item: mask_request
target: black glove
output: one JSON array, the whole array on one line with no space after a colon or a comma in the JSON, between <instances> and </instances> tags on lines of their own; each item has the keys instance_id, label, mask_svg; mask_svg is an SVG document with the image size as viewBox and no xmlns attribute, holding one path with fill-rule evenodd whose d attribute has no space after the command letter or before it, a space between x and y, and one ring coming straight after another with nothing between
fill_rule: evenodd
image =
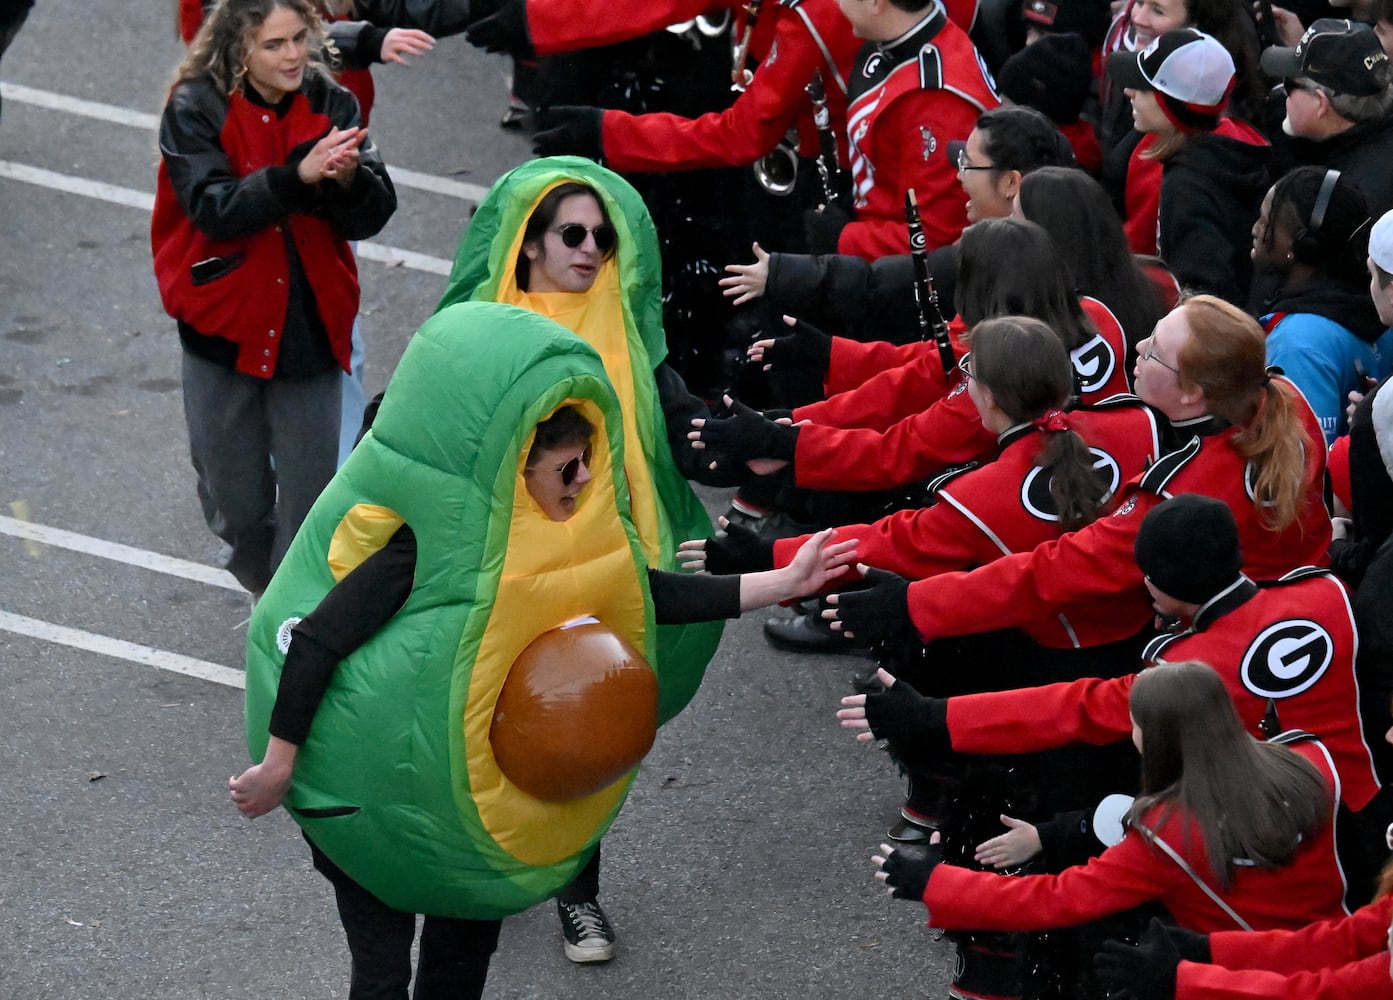
<instances>
[{"instance_id":1,"label":"black glove","mask_svg":"<svg viewBox=\"0 0 1393 1000\"><path fill-rule=\"evenodd\" d=\"M722 575L762 571L772 569L774 561L774 540L764 538L757 532L742 524L730 523L722 532L706 541L706 570L713 575Z\"/></svg>"},{"instance_id":2,"label":"black glove","mask_svg":"<svg viewBox=\"0 0 1393 1000\"><path fill-rule=\"evenodd\" d=\"M534 55L526 15L525 0L472 0L471 15L476 18L465 30L466 38L470 43L491 53L506 52L524 58Z\"/></svg>"},{"instance_id":3,"label":"black glove","mask_svg":"<svg viewBox=\"0 0 1393 1000\"><path fill-rule=\"evenodd\" d=\"M886 885L892 889L892 898L922 901L931 873L944 859L940 845L930 844L911 852L903 849L893 851L884 861L882 869L887 876Z\"/></svg>"},{"instance_id":4,"label":"black glove","mask_svg":"<svg viewBox=\"0 0 1393 1000\"><path fill-rule=\"evenodd\" d=\"M551 107L540 114L539 123L543 130L534 135L533 150L537 156L576 155L598 160L603 156L601 132L603 109L587 106L563 106Z\"/></svg>"},{"instance_id":5,"label":"black glove","mask_svg":"<svg viewBox=\"0 0 1393 1000\"><path fill-rule=\"evenodd\" d=\"M793 413L792 409L778 408L765 408L762 412L766 419L777 422L782 419L792 419Z\"/></svg>"},{"instance_id":6,"label":"black glove","mask_svg":"<svg viewBox=\"0 0 1393 1000\"><path fill-rule=\"evenodd\" d=\"M1132 1000L1175 1000L1177 968L1182 958L1168 935L1157 927L1161 922L1154 917L1142 944L1134 947L1118 941L1106 941L1094 960L1094 968L1100 980L1108 989L1110 998L1128 998Z\"/></svg>"},{"instance_id":7,"label":"black glove","mask_svg":"<svg viewBox=\"0 0 1393 1000\"><path fill-rule=\"evenodd\" d=\"M828 206L823 210L809 209L803 213L804 229L808 252L812 254L833 254L838 252L838 244L840 233L851 220L849 213L835 206Z\"/></svg>"},{"instance_id":8,"label":"black glove","mask_svg":"<svg viewBox=\"0 0 1393 1000\"><path fill-rule=\"evenodd\" d=\"M841 592L836 606L837 616L843 623L843 629L854 634L856 638L869 642L881 641L912 629L908 606L908 580L888 571L872 568L865 574L866 588Z\"/></svg>"},{"instance_id":9,"label":"black glove","mask_svg":"<svg viewBox=\"0 0 1393 1000\"><path fill-rule=\"evenodd\" d=\"M1212 964L1212 954L1209 935L1189 930L1153 919L1149 929L1151 935L1164 935L1179 954L1182 960L1205 964Z\"/></svg>"},{"instance_id":10,"label":"black glove","mask_svg":"<svg viewBox=\"0 0 1393 1000\"><path fill-rule=\"evenodd\" d=\"M800 320L790 327L780 319L774 330L762 331L757 339L769 339L772 335L773 343L764 349L764 364L777 368L794 367L807 367L815 370L820 374L825 374L829 366L832 347L832 337L810 324Z\"/></svg>"},{"instance_id":11,"label":"black glove","mask_svg":"<svg viewBox=\"0 0 1393 1000\"><path fill-rule=\"evenodd\" d=\"M797 427L775 423L759 412L738 401L734 401L730 408L730 416L725 418L708 418L698 432L698 438L706 447L720 450L729 462L740 463L759 458L793 460L799 431Z\"/></svg>"},{"instance_id":12,"label":"black glove","mask_svg":"<svg viewBox=\"0 0 1393 1000\"><path fill-rule=\"evenodd\" d=\"M905 681L897 680L895 684L880 692L867 695L865 707L867 721L873 734L878 738L909 744L934 735L946 732L946 699L926 697Z\"/></svg>"}]
</instances>

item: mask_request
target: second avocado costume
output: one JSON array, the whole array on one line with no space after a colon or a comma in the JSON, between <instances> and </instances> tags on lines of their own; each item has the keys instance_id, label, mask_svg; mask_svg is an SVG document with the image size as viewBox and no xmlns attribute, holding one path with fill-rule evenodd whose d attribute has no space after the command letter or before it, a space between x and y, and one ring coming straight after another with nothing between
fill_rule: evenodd
<instances>
[{"instance_id":1,"label":"second avocado costume","mask_svg":"<svg viewBox=\"0 0 1393 1000\"><path fill-rule=\"evenodd\" d=\"M675 570L675 549L681 541L710 535L710 520L674 461L653 373L668 354L662 324L660 249L651 216L635 189L618 175L583 157L553 157L526 162L499 179L481 202L457 251L449 284L438 308L465 301L502 301L548 315L598 350L621 406L626 442L626 465L634 522L650 567ZM599 192L618 237L616 254L604 263L592 288L586 293L529 294L518 287L515 269L526 224L544 194L565 182L580 182ZM659 647L664 669L683 676L662 692L659 709L661 721L670 718L689 702L718 643L722 623L659 627Z\"/></svg>"}]
</instances>

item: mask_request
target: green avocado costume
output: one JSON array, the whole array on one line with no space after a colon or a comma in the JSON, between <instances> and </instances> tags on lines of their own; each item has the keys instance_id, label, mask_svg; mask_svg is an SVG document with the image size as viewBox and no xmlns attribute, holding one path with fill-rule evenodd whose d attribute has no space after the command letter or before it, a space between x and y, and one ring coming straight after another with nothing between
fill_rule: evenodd
<instances>
[{"instance_id":1,"label":"green avocado costume","mask_svg":"<svg viewBox=\"0 0 1393 1000\"><path fill-rule=\"evenodd\" d=\"M598 350L622 407L627 444L626 461L634 521L650 567L674 571L676 546L683 540L711 535L710 518L673 461L652 371L668 353L662 325L660 251L652 218L637 191L620 176L582 157L553 157L528 161L497 180L479 206L459 246L441 309L463 301L507 302L549 315ZM603 264L593 287L587 293L531 295L518 288L515 269L526 224L544 194L566 181L586 184L599 194L618 237L616 254ZM659 626L659 655L665 679L659 706L660 721L670 719L690 701L718 644L723 622Z\"/></svg>"},{"instance_id":2,"label":"green avocado costume","mask_svg":"<svg viewBox=\"0 0 1393 1000\"><path fill-rule=\"evenodd\" d=\"M417 536L414 588L398 613L364 645L340 662L300 754L285 805L312 841L360 884L395 909L464 918L499 918L543 901L572 880L620 809L635 771L592 794L566 802L544 802L523 792L500 771L490 746L490 728L499 692L516 657L540 634L581 616L592 615L642 653L657 677L661 705L683 705L696 681L680 660L663 655L647 581L647 557L631 515L623 413L598 353L570 332L540 315L500 303L463 303L441 309L412 339L390 383L376 422L315 504L251 620L247 669L246 732L253 759L261 760L291 627L406 521ZM549 521L523 486L523 467L537 423L566 403L577 407L594 425L590 484L569 521Z\"/></svg>"}]
</instances>

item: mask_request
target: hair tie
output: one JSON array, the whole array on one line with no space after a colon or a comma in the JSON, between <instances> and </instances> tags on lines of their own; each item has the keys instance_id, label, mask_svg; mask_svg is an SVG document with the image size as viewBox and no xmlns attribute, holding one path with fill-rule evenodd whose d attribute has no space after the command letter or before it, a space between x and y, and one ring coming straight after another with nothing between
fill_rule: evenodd
<instances>
[{"instance_id":1,"label":"hair tie","mask_svg":"<svg viewBox=\"0 0 1393 1000\"><path fill-rule=\"evenodd\" d=\"M1050 432L1069 431L1068 417L1064 411L1057 409L1048 411L1040 417L1032 421L1032 427Z\"/></svg>"}]
</instances>

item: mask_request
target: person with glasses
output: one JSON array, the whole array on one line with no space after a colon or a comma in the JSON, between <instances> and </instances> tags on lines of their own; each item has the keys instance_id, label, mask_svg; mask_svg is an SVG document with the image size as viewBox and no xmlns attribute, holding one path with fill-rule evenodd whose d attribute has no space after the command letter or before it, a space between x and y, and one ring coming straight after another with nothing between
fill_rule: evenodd
<instances>
[{"instance_id":1,"label":"person with glasses","mask_svg":"<svg viewBox=\"0 0 1393 1000\"><path fill-rule=\"evenodd\" d=\"M1285 101L1281 130L1291 138L1290 153L1295 163L1337 169L1364 192L1373 219L1393 208L1393 173L1386 168L1393 155L1393 70L1376 32L1360 22L1324 18L1314 21L1293 47L1269 47L1262 55L1262 67L1269 77L1283 82Z\"/></svg>"},{"instance_id":2,"label":"person with glasses","mask_svg":"<svg viewBox=\"0 0 1393 1000\"><path fill-rule=\"evenodd\" d=\"M1332 530L1323 498L1325 455L1318 420L1296 388L1266 368L1265 334L1255 319L1214 296L1194 296L1172 311L1141 344L1133 382L1136 395L1168 418L1178 445L1123 489L1121 504L1113 515L1027 553L1009 555L977 570L829 598L838 605L832 627L872 640L908 629L923 641L1041 623L1071 612L1096 616L1101 626L1092 641L1107 641L1137 634L1151 622L1150 599L1133 555L1136 534L1146 513L1170 496L1193 491L1226 502L1238 522L1245 574L1257 581L1276 579L1302 565L1325 565Z\"/></svg>"},{"instance_id":3,"label":"person with glasses","mask_svg":"<svg viewBox=\"0 0 1393 1000\"><path fill-rule=\"evenodd\" d=\"M586 615L654 663L661 720L681 709L665 701L681 684L654 656L665 625L737 617L744 610L816 591L845 571L855 548L824 531L793 566L736 579L652 569L632 535L634 521L614 465L622 426L599 356L556 325L516 308L468 303L428 323L408 347L376 420L298 538L288 574L279 575L250 630L248 728L264 726L261 760L228 782L232 803L250 819L285 803L306 832L315 866L333 884L353 963L351 999L406 995L417 914L425 913L414 995L422 1000L478 1000L502 918L546 898L577 869L595 875L598 841L621 804L637 759L583 794L546 798L525 790L509 769L491 782L477 770L503 754L496 728L507 680L523 666L524 654L486 651L528 647ZM608 659L598 677L571 652L566 709L625 728L603 679L620 666ZM602 961L614 952L607 921L592 897L567 909L566 955L576 961ZM483 818L492 804L510 796L505 835ZM541 420L508 434L493 433L499 421L541 411ZM481 734L470 731L476 692L490 692ZM462 748L452 691L468 691ZM545 842L550 863L538 858L509 837ZM496 373L485 389L470 389L466 380L478 370ZM374 858L374 846L386 842L406 861ZM483 499L480 531L461 531ZM600 812L583 801L603 791L612 796ZM559 748L528 742L519 751L550 754ZM339 805L326 811L308 805L325 794ZM362 742L374 744L364 760L352 761ZM441 744L450 748L448 762L432 756ZM504 546L491 566L490 545ZM473 829L476 813L488 837Z\"/></svg>"},{"instance_id":4,"label":"person with glasses","mask_svg":"<svg viewBox=\"0 0 1393 1000\"><path fill-rule=\"evenodd\" d=\"M844 254L766 253L758 243L753 245L754 263L726 265L728 276L720 280L725 293L738 306L758 300L771 316L787 312L851 340L903 344L919 340L920 328L913 287L914 267L907 246L871 261ZM1026 107L1000 107L980 115L964 143L958 140L944 143L938 156L955 172L969 223L1012 214L1012 201L1024 178L1039 168L1069 166L1074 162L1068 142L1043 113ZM960 248L957 239L928 253L929 268L945 315L952 309ZM937 210L916 191L922 214ZM808 401L783 399L783 406Z\"/></svg>"},{"instance_id":5,"label":"person with glasses","mask_svg":"<svg viewBox=\"0 0 1393 1000\"><path fill-rule=\"evenodd\" d=\"M500 178L481 202L460 242L448 287L438 310L462 301L491 301L516 305L552 319L598 351L618 395L626 436L625 462L636 526L650 566L674 570L678 542L711 533L710 520L686 479L722 486L743 478L742 468L713 470L685 445L691 420L711 413L666 361L667 347L662 323L661 256L651 215L633 187L613 172L581 157L553 157L529 161ZM605 961L614 953L613 932L597 901L599 853L560 898L567 954L577 961ZM692 693L720 638L720 621L664 625L660 656L670 669L690 673Z\"/></svg>"}]
</instances>

